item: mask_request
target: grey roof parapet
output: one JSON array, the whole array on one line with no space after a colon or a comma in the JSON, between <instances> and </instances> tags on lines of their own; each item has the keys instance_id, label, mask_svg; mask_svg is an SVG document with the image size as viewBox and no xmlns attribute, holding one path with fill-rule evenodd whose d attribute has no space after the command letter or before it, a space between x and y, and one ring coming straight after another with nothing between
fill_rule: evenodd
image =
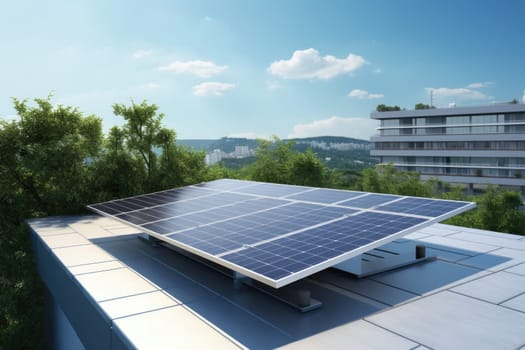
<instances>
[{"instance_id":1,"label":"grey roof parapet","mask_svg":"<svg viewBox=\"0 0 525 350\"><path fill-rule=\"evenodd\" d=\"M525 112L525 104L521 103L514 104L508 103L510 104L499 104L482 106L457 107L414 110L389 111L381 112L372 112L369 116L373 119L404 118L415 117L445 116L468 115L514 112Z\"/></svg>"}]
</instances>

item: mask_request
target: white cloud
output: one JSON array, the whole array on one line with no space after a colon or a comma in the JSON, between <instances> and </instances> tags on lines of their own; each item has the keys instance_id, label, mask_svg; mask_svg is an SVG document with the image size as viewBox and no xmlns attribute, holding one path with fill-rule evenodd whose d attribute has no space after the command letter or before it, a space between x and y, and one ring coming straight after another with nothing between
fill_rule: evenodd
<instances>
[{"instance_id":1,"label":"white cloud","mask_svg":"<svg viewBox=\"0 0 525 350\"><path fill-rule=\"evenodd\" d=\"M152 51L150 50L138 50L132 54L132 57L135 59L140 59L152 56Z\"/></svg>"},{"instance_id":2,"label":"white cloud","mask_svg":"<svg viewBox=\"0 0 525 350\"><path fill-rule=\"evenodd\" d=\"M365 90L357 89L353 89L348 95L348 96L360 99L377 99L382 98L385 96L382 94L372 94Z\"/></svg>"},{"instance_id":3,"label":"white cloud","mask_svg":"<svg viewBox=\"0 0 525 350\"><path fill-rule=\"evenodd\" d=\"M489 100L494 98L485 93L478 90L484 88L485 88L493 84L492 82L476 82L468 85L466 87L454 88L443 87L439 88L424 88L428 92L432 91L433 97L436 98L442 98L442 103L447 102L455 102L455 100Z\"/></svg>"},{"instance_id":4,"label":"white cloud","mask_svg":"<svg viewBox=\"0 0 525 350\"><path fill-rule=\"evenodd\" d=\"M164 66L159 67L158 70L163 71L169 71L178 74L191 74L203 78L207 78L213 76L222 72L228 68L228 66L220 66L210 61L193 60L195 61L176 61Z\"/></svg>"},{"instance_id":5,"label":"white cloud","mask_svg":"<svg viewBox=\"0 0 525 350\"><path fill-rule=\"evenodd\" d=\"M298 124L293 127L293 131L287 138L299 138L321 136L342 136L368 140L371 135L375 134L375 129L378 125L377 121L372 119L352 117L348 118L333 116L327 119L318 120L305 124Z\"/></svg>"},{"instance_id":6,"label":"white cloud","mask_svg":"<svg viewBox=\"0 0 525 350\"><path fill-rule=\"evenodd\" d=\"M437 98L441 97L446 98L455 98L467 100L477 100L490 99L491 97L479 91L475 90L471 88L449 88L443 87L441 88L424 88L428 91L432 91L433 96Z\"/></svg>"},{"instance_id":7,"label":"white cloud","mask_svg":"<svg viewBox=\"0 0 525 350\"><path fill-rule=\"evenodd\" d=\"M468 84L466 88L473 89L478 89L487 87L493 84L492 82L479 82L475 83Z\"/></svg>"},{"instance_id":8,"label":"white cloud","mask_svg":"<svg viewBox=\"0 0 525 350\"><path fill-rule=\"evenodd\" d=\"M374 71L374 73L378 74L383 72L382 71L380 68L376 68Z\"/></svg>"},{"instance_id":9,"label":"white cloud","mask_svg":"<svg viewBox=\"0 0 525 350\"><path fill-rule=\"evenodd\" d=\"M523 92L522 102L525 103L525 89Z\"/></svg>"},{"instance_id":10,"label":"white cloud","mask_svg":"<svg viewBox=\"0 0 525 350\"><path fill-rule=\"evenodd\" d=\"M193 94L196 96L222 96L226 91L231 89L235 87L235 84L216 82L203 82L193 87Z\"/></svg>"},{"instance_id":11,"label":"white cloud","mask_svg":"<svg viewBox=\"0 0 525 350\"><path fill-rule=\"evenodd\" d=\"M274 75L290 79L329 79L342 74L349 73L361 67L365 62L363 57L356 55L350 54L345 58L337 58L331 55L320 56L318 51L314 48L310 48L305 50L299 50L295 51L290 59L286 60L281 60L273 62L268 69L268 72Z\"/></svg>"}]
</instances>

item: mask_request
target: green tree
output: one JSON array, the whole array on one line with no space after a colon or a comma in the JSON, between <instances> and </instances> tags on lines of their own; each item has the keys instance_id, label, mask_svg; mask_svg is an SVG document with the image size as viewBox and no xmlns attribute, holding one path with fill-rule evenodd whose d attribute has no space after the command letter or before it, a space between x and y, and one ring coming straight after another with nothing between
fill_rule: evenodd
<instances>
[{"instance_id":1,"label":"green tree","mask_svg":"<svg viewBox=\"0 0 525 350\"><path fill-rule=\"evenodd\" d=\"M361 186L359 188L367 192L373 192L380 193L385 191L381 182L379 174L374 168L367 168L362 171Z\"/></svg>"},{"instance_id":2,"label":"green tree","mask_svg":"<svg viewBox=\"0 0 525 350\"><path fill-rule=\"evenodd\" d=\"M433 106L426 104L421 103L417 103L416 105L415 103L415 109L418 110L422 110L435 108Z\"/></svg>"},{"instance_id":3,"label":"green tree","mask_svg":"<svg viewBox=\"0 0 525 350\"><path fill-rule=\"evenodd\" d=\"M142 162L134 157L127 149L125 145L125 140L126 136L124 132L121 128L114 126L110 131L104 142L104 146L99 156L94 162L90 168L91 174L91 186L95 195L94 202L98 202L116 198L121 198L144 192L143 186L146 180L146 172Z\"/></svg>"},{"instance_id":4,"label":"green tree","mask_svg":"<svg viewBox=\"0 0 525 350\"><path fill-rule=\"evenodd\" d=\"M290 141L285 142L274 136L272 140L259 140L259 146L256 150L256 161L246 168L248 168L246 176L252 180L268 182L314 186L322 186L324 183L325 167L316 154L309 150L303 153L300 153L293 150L294 142Z\"/></svg>"},{"instance_id":5,"label":"green tree","mask_svg":"<svg viewBox=\"0 0 525 350\"><path fill-rule=\"evenodd\" d=\"M93 115L85 117L77 109L59 105L54 108L49 99L35 99L36 106L29 106L26 100L22 101L14 99L14 106L20 119L10 122L0 121L0 176L5 184L20 192L20 199L27 207L46 214L66 213L79 210L78 206L89 193L86 182L88 161L97 156L102 140L101 120Z\"/></svg>"},{"instance_id":6,"label":"green tree","mask_svg":"<svg viewBox=\"0 0 525 350\"><path fill-rule=\"evenodd\" d=\"M43 323L44 309L43 287L38 276L32 256L29 230L27 226L14 222L1 213L0 218L0 317L0 349L34 349L43 348L44 340L44 327Z\"/></svg>"},{"instance_id":7,"label":"green tree","mask_svg":"<svg viewBox=\"0 0 525 350\"><path fill-rule=\"evenodd\" d=\"M127 149L141 159L146 170L146 177L144 186L146 190L153 189L153 183L158 167L158 156L155 150L156 147L161 147L162 136L166 136L161 125L164 114L157 114L158 107L154 104L149 104L144 100L140 105L132 101L131 106L127 106L122 104L113 104L113 111L116 116L121 116L126 120L123 130L125 136Z\"/></svg>"},{"instance_id":8,"label":"green tree","mask_svg":"<svg viewBox=\"0 0 525 350\"><path fill-rule=\"evenodd\" d=\"M201 182L207 179L208 175L206 165L204 161L205 153L202 151L194 151L182 146L178 146L173 144L168 151L163 152L159 169L157 182L161 189L176 187Z\"/></svg>"},{"instance_id":9,"label":"green tree","mask_svg":"<svg viewBox=\"0 0 525 350\"><path fill-rule=\"evenodd\" d=\"M384 104L380 104L376 106L376 111L380 112L393 111L399 111L401 110L399 106L395 105L396 106L389 106Z\"/></svg>"},{"instance_id":10,"label":"green tree","mask_svg":"<svg viewBox=\"0 0 525 350\"><path fill-rule=\"evenodd\" d=\"M219 162L207 168L206 177L205 181L210 181L225 178L242 178L241 171L237 170L226 167L223 162Z\"/></svg>"},{"instance_id":11,"label":"green tree","mask_svg":"<svg viewBox=\"0 0 525 350\"><path fill-rule=\"evenodd\" d=\"M43 343L43 290L36 273L31 251L28 226L23 223L26 218L44 215L53 215L80 212L93 193L89 188L89 166L97 156L102 141L101 120L94 116L84 117L77 109L60 105L53 106L49 97L45 99L34 99L35 105L31 105L25 100L14 99L14 106L19 118L10 122L0 121L0 252L0 334L0 348L10 349L15 348L20 349L41 348Z\"/></svg>"},{"instance_id":12,"label":"green tree","mask_svg":"<svg viewBox=\"0 0 525 350\"><path fill-rule=\"evenodd\" d=\"M290 183L307 186L320 187L324 185L325 166L320 160L315 153L313 153L309 148L305 153L298 153L294 155L290 169Z\"/></svg>"},{"instance_id":13,"label":"green tree","mask_svg":"<svg viewBox=\"0 0 525 350\"><path fill-rule=\"evenodd\" d=\"M352 169L347 169L343 170L339 169L330 169L326 171L325 182L325 186L328 187L343 189L351 189L355 190L360 188L360 184L362 183L363 179L363 172L370 168L366 168L360 171Z\"/></svg>"},{"instance_id":14,"label":"green tree","mask_svg":"<svg viewBox=\"0 0 525 350\"><path fill-rule=\"evenodd\" d=\"M477 201L477 209L449 219L447 223L463 226L472 227L488 230L518 234L525 234L525 213L523 210L523 203L519 192L503 190L497 187L490 186L482 195L476 196L470 199Z\"/></svg>"},{"instance_id":15,"label":"green tree","mask_svg":"<svg viewBox=\"0 0 525 350\"><path fill-rule=\"evenodd\" d=\"M202 181L206 176L206 171L203 152L195 152L176 145L176 131L163 127L162 120L165 114L157 114L158 108L155 104L149 104L145 101L138 105L132 101L131 106L117 104L113 105L114 114L123 117L126 122L123 127L122 134L124 140L123 147L137 162L142 163L145 174L142 187L142 191L155 191ZM142 178L140 171L137 178ZM134 184L128 187L135 188Z\"/></svg>"},{"instance_id":16,"label":"green tree","mask_svg":"<svg viewBox=\"0 0 525 350\"><path fill-rule=\"evenodd\" d=\"M291 149L293 145L293 141L283 142L277 137L275 135L272 140L259 140L259 145L256 151L256 160L250 167L250 176L253 180L266 182L283 183L290 183L290 169L294 152Z\"/></svg>"},{"instance_id":17,"label":"green tree","mask_svg":"<svg viewBox=\"0 0 525 350\"><path fill-rule=\"evenodd\" d=\"M415 172L401 171L397 170L392 164L387 164L385 165L378 165L374 168L370 168L363 170L362 175L361 189L365 191L373 192L408 195L415 196L431 196L433 187L435 186L435 182L421 182L419 173Z\"/></svg>"},{"instance_id":18,"label":"green tree","mask_svg":"<svg viewBox=\"0 0 525 350\"><path fill-rule=\"evenodd\" d=\"M497 187L488 187L483 194L475 196L467 196L462 188L458 186L452 186L436 179L421 181L418 173L396 170L392 164L387 165L379 165L362 171L362 180L360 188L364 191L426 197L434 197L455 200L473 201L477 202L477 208L447 220L448 224L516 234L525 234L525 213L523 209L523 203L519 192L503 190Z\"/></svg>"}]
</instances>

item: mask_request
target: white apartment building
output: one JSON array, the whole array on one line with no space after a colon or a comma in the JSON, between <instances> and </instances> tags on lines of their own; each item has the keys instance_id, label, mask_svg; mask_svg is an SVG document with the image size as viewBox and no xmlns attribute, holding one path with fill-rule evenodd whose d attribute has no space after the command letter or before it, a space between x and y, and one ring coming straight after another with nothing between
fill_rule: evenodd
<instances>
[{"instance_id":1,"label":"white apartment building","mask_svg":"<svg viewBox=\"0 0 525 350\"><path fill-rule=\"evenodd\" d=\"M224 158L225 154L222 150L218 149L216 149L206 155L205 158L205 162L207 165L211 165L215 164L219 162Z\"/></svg>"},{"instance_id":2,"label":"white apartment building","mask_svg":"<svg viewBox=\"0 0 525 350\"><path fill-rule=\"evenodd\" d=\"M515 187L525 191L525 104L501 104L478 107L462 107L380 112L372 112L371 118L379 120L378 134L371 137L372 148L371 155L377 158L383 164L391 163L399 170L418 171L423 179L437 177L447 182L467 184L471 187L478 184L492 184Z\"/></svg>"},{"instance_id":3,"label":"white apartment building","mask_svg":"<svg viewBox=\"0 0 525 350\"><path fill-rule=\"evenodd\" d=\"M234 157L236 157L241 158L250 156L250 150L248 146L235 146Z\"/></svg>"}]
</instances>

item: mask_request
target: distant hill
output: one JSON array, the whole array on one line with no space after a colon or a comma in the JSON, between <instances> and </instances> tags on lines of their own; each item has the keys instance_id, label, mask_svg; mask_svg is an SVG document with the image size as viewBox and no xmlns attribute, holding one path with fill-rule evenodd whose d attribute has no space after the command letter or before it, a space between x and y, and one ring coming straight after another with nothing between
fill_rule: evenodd
<instances>
[{"instance_id":1,"label":"distant hill","mask_svg":"<svg viewBox=\"0 0 525 350\"><path fill-rule=\"evenodd\" d=\"M247 146L252 149L256 149L258 145L258 141L254 139L238 138L234 138L224 137L218 140L208 139L188 139L186 140L182 139L177 141L178 144L184 145L195 150L203 150L206 152L210 152L214 150L219 149L227 153L233 152L235 150L235 146Z\"/></svg>"},{"instance_id":2,"label":"distant hill","mask_svg":"<svg viewBox=\"0 0 525 350\"><path fill-rule=\"evenodd\" d=\"M178 144L186 146L195 150L203 150L206 152L210 152L216 149L219 149L227 153L233 152L235 150L235 146L247 146L252 149L257 148L259 142L255 139L223 137L217 140L211 139L183 139L177 140ZM298 145L312 142L329 144L332 143L340 143L369 145L370 141L346 137L326 136L321 136L319 137L289 139L285 139L284 141L294 140Z\"/></svg>"},{"instance_id":3,"label":"distant hill","mask_svg":"<svg viewBox=\"0 0 525 350\"><path fill-rule=\"evenodd\" d=\"M321 136L317 137L302 138L290 139L298 142L305 142L314 141L318 142L335 143L356 143L367 144L371 143L367 140L358 139L346 137L332 136Z\"/></svg>"},{"instance_id":4,"label":"distant hill","mask_svg":"<svg viewBox=\"0 0 525 350\"><path fill-rule=\"evenodd\" d=\"M295 142L293 149L302 153L310 148L329 168L338 169L359 169L376 165L377 161L371 158L369 150L370 146L370 141L345 137L325 136L317 137L290 139ZM254 156L246 157L238 157L234 155L235 146L248 146L249 149L254 150L258 147L258 141L254 139L224 137L218 140L206 139L197 139L177 140L177 143L196 150L200 150L209 153L219 149L224 154L220 159L227 167L236 168L249 164L255 160ZM229 156L226 154L234 154Z\"/></svg>"}]
</instances>

